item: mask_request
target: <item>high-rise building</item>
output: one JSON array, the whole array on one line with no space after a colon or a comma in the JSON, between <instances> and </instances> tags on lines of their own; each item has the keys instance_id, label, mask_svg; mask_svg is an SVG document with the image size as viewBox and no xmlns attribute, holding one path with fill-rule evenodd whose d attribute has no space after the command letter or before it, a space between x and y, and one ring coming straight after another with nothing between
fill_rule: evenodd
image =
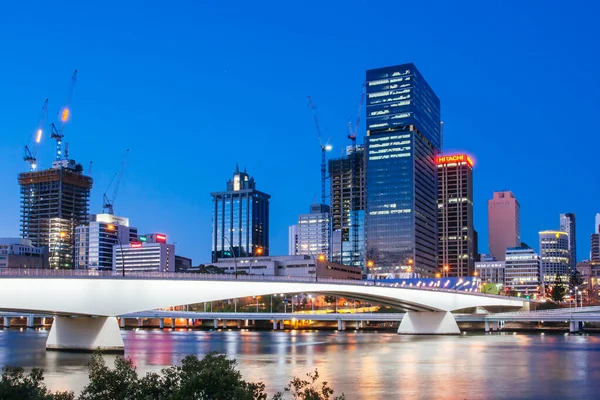
<instances>
[{"instance_id":1,"label":"high-rise building","mask_svg":"<svg viewBox=\"0 0 600 400\"><path fill-rule=\"evenodd\" d=\"M565 232L549 230L539 232L540 240L540 250L542 281L546 287L555 283L557 275L562 282L568 282L570 271L569 235Z\"/></svg>"},{"instance_id":2,"label":"high-rise building","mask_svg":"<svg viewBox=\"0 0 600 400\"><path fill-rule=\"evenodd\" d=\"M73 160L60 160L53 162L51 169L23 173L19 174L19 184L21 188L21 237L32 240L32 245L36 247L49 247L49 263L51 268L73 268L75 227L87 222L90 192L93 182L92 178L82 174L83 168Z\"/></svg>"},{"instance_id":3,"label":"high-rise building","mask_svg":"<svg viewBox=\"0 0 600 400\"><path fill-rule=\"evenodd\" d=\"M298 222L296 226L296 234L297 242L295 255L323 255L329 259L330 249L330 209L328 205L320 204L313 204L310 208L310 213L306 214L300 214L298 218Z\"/></svg>"},{"instance_id":4,"label":"high-rise building","mask_svg":"<svg viewBox=\"0 0 600 400\"><path fill-rule=\"evenodd\" d=\"M568 233L569 239L570 266L570 272L575 272L577 263L576 238L576 218L574 213L560 214L560 231Z\"/></svg>"},{"instance_id":5,"label":"high-rise building","mask_svg":"<svg viewBox=\"0 0 600 400\"><path fill-rule=\"evenodd\" d=\"M366 122L367 126L366 149L366 201L365 224L366 258L369 270L373 275L385 277L403 276L407 272L425 277L434 276L437 266L437 169L435 158L441 149L442 137L440 115L440 101L413 63L366 71Z\"/></svg>"},{"instance_id":6,"label":"high-rise building","mask_svg":"<svg viewBox=\"0 0 600 400\"><path fill-rule=\"evenodd\" d=\"M216 263L217 259L227 257L245 257L255 255L258 248L261 255L269 255L269 200L271 196L257 190L254 179L245 172L240 172L237 166L233 176L227 183L226 191L210 193L213 198L212 244L212 261Z\"/></svg>"},{"instance_id":7,"label":"high-rise building","mask_svg":"<svg viewBox=\"0 0 600 400\"><path fill-rule=\"evenodd\" d=\"M505 254L505 285L507 290L514 291L527 295L537 294L541 293L540 286L541 282L540 279L541 275L540 256L532 249L524 245L525 246L507 248Z\"/></svg>"},{"instance_id":8,"label":"high-rise building","mask_svg":"<svg viewBox=\"0 0 600 400\"><path fill-rule=\"evenodd\" d=\"M594 233L599 234L600 234L600 213L597 213L595 217L595 220Z\"/></svg>"},{"instance_id":9,"label":"high-rise building","mask_svg":"<svg viewBox=\"0 0 600 400\"><path fill-rule=\"evenodd\" d=\"M591 262L600 264L600 234L596 233L595 233L591 235L590 260Z\"/></svg>"},{"instance_id":10,"label":"high-rise building","mask_svg":"<svg viewBox=\"0 0 600 400\"><path fill-rule=\"evenodd\" d=\"M512 192L508 191L494 192L493 198L488 201L488 245L490 253L498 260L504 260L506 249L513 247L518 247L521 245L520 228L520 207L519 203Z\"/></svg>"},{"instance_id":11,"label":"high-rise building","mask_svg":"<svg viewBox=\"0 0 600 400\"><path fill-rule=\"evenodd\" d=\"M129 219L109 214L95 214L90 216L90 222L86 225L81 225L76 228L75 241L75 268L80 269L88 269L109 270L113 270L113 246L117 244L129 244L130 242L138 240L138 233L136 228L129 226Z\"/></svg>"},{"instance_id":12,"label":"high-rise building","mask_svg":"<svg viewBox=\"0 0 600 400\"><path fill-rule=\"evenodd\" d=\"M439 271L450 277L464 277L473 275L476 250L473 217L473 161L468 155L460 154L435 157L438 170L438 263Z\"/></svg>"},{"instance_id":13,"label":"high-rise building","mask_svg":"<svg viewBox=\"0 0 600 400\"><path fill-rule=\"evenodd\" d=\"M364 146L360 145L355 148L348 146L346 150L347 156L329 160L328 166L330 181L332 233L331 260L348 265L363 267L365 262L364 250L365 246L364 235L365 185Z\"/></svg>"},{"instance_id":14,"label":"high-rise building","mask_svg":"<svg viewBox=\"0 0 600 400\"><path fill-rule=\"evenodd\" d=\"M298 248L298 242L297 225L295 224L288 227L288 255L295 255Z\"/></svg>"}]
</instances>

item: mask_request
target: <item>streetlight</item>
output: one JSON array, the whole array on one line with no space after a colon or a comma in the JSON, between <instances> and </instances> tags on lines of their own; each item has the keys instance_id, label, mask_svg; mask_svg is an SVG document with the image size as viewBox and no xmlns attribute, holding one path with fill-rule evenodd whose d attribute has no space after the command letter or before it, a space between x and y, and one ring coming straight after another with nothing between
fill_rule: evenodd
<instances>
[{"instance_id":1,"label":"streetlight","mask_svg":"<svg viewBox=\"0 0 600 400\"><path fill-rule=\"evenodd\" d=\"M116 226L113 224L109 224L107 227L109 231L111 231L115 233L118 243L120 247L122 263L122 276L125 277L125 263L123 250L121 241L118 234L118 230Z\"/></svg>"},{"instance_id":2,"label":"streetlight","mask_svg":"<svg viewBox=\"0 0 600 400\"><path fill-rule=\"evenodd\" d=\"M234 269L235 279L237 279L237 260L231 243L229 239L225 236L223 236L223 240L224 238L228 243L230 247L231 253L234 259Z\"/></svg>"},{"instance_id":3,"label":"streetlight","mask_svg":"<svg viewBox=\"0 0 600 400\"><path fill-rule=\"evenodd\" d=\"M262 255L264 251L262 247L257 247L255 251L255 253L257 256L261 256Z\"/></svg>"},{"instance_id":4,"label":"streetlight","mask_svg":"<svg viewBox=\"0 0 600 400\"><path fill-rule=\"evenodd\" d=\"M448 266L447 264L443 266L443 269L445 277L448 277L449 271L449 264Z\"/></svg>"},{"instance_id":5,"label":"streetlight","mask_svg":"<svg viewBox=\"0 0 600 400\"><path fill-rule=\"evenodd\" d=\"M367 267L369 268L373 268L375 264L373 260L368 260L367 263Z\"/></svg>"}]
</instances>

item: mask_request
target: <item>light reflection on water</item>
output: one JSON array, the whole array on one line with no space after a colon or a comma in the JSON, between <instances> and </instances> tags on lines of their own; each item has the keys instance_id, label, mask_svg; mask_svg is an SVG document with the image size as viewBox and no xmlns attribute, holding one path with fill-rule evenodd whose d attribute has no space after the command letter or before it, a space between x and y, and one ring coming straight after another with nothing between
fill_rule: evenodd
<instances>
[{"instance_id":1,"label":"light reflection on water","mask_svg":"<svg viewBox=\"0 0 600 400\"><path fill-rule=\"evenodd\" d=\"M237 359L244 378L251 381L264 381L270 394L282 389L292 376L301 376L317 367L321 376L338 392L344 391L349 399L425 398L448 399L510 398L571 398L596 394L600 389L600 338L596 336L514 334L486 335L472 334L455 337L419 337L401 336L391 333L280 331L275 332L239 330L195 331L123 330L127 356L131 358L141 374L151 371L158 372L161 368L177 363L187 354L203 355L210 351L217 351ZM0 329L0 365L9 365L45 368L47 386L54 390L80 390L87 382L87 364L89 355L79 353L45 352L46 330ZM115 356L106 355L107 361L111 366Z\"/></svg>"}]
</instances>

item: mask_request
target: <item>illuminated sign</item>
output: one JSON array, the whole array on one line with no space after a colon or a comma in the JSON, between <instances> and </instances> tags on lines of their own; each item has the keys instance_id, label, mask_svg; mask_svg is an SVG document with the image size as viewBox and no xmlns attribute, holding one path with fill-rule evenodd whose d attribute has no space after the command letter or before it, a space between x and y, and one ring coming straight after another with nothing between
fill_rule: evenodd
<instances>
[{"instance_id":1,"label":"illuminated sign","mask_svg":"<svg viewBox=\"0 0 600 400\"><path fill-rule=\"evenodd\" d=\"M142 247L142 243L140 242L131 242L130 245L132 248L138 248Z\"/></svg>"},{"instance_id":2,"label":"illuminated sign","mask_svg":"<svg viewBox=\"0 0 600 400\"><path fill-rule=\"evenodd\" d=\"M156 234L155 237L156 242L159 243L166 243L167 238L166 235L162 234Z\"/></svg>"},{"instance_id":3,"label":"illuminated sign","mask_svg":"<svg viewBox=\"0 0 600 400\"><path fill-rule=\"evenodd\" d=\"M445 165L451 163L466 162L469 166L473 167L474 164L472 159L467 155L463 154L457 154L459 155L442 156L436 157L435 162L439 165Z\"/></svg>"},{"instance_id":4,"label":"illuminated sign","mask_svg":"<svg viewBox=\"0 0 600 400\"><path fill-rule=\"evenodd\" d=\"M138 239L139 239L140 242L145 242L147 241L147 237L144 235L140 235Z\"/></svg>"}]
</instances>

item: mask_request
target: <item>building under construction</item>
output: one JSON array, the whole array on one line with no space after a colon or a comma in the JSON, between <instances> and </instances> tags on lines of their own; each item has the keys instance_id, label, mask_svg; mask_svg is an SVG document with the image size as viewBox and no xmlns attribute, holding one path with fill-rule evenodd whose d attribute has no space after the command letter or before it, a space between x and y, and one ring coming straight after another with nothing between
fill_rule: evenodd
<instances>
[{"instance_id":1,"label":"building under construction","mask_svg":"<svg viewBox=\"0 0 600 400\"><path fill-rule=\"evenodd\" d=\"M347 156L342 158L329 160L330 193L331 199L332 241L332 261L364 268L365 261L364 256L364 222L365 198L364 150L364 146L357 146L355 152L354 147L350 146L347 149Z\"/></svg>"},{"instance_id":2,"label":"building under construction","mask_svg":"<svg viewBox=\"0 0 600 400\"><path fill-rule=\"evenodd\" d=\"M92 178L83 174L83 168L72 160L64 160L54 161L51 169L21 173L18 180L21 188L21 236L26 239L30 239L35 247L49 247L49 264L51 268L73 268L75 227L82 224L86 223L89 207L89 199L93 181Z\"/></svg>"}]
</instances>

